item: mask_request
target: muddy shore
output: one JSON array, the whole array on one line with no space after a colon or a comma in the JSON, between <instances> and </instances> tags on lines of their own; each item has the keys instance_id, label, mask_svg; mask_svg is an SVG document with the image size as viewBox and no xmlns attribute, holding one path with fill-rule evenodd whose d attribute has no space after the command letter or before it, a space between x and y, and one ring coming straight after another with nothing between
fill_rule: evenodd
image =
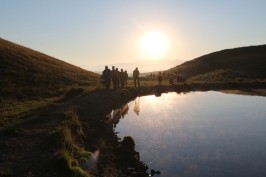
<instances>
[{"instance_id":1,"label":"muddy shore","mask_svg":"<svg viewBox=\"0 0 266 177\"><path fill-rule=\"evenodd\" d=\"M216 83L210 84L184 84L169 86L163 86L128 88L118 91L101 89L94 92L88 93L67 102L61 103L55 103L45 109L40 111L36 114L23 117L21 123L7 127L1 127L0 132L0 168L1 176L63 176L57 172L49 168L49 160L55 149L48 143L47 138L50 132L54 130L60 123L63 119L64 112L71 110L76 112L82 124L84 136L76 138L78 144L88 151L93 152L99 151L100 153L96 163L85 169L93 176L147 176L151 171L141 160L138 153L133 149L121 148L121 139L113 129L112 125L108 122L110 117L108 116L112 110L120 107L124 104L134 100L137 96L154 95L160 96L162 93L173 92L210 91L208 90L220 91L226 93L266 96L266 83L226 83L224 84Z\"/></svg>"}]
</instances>

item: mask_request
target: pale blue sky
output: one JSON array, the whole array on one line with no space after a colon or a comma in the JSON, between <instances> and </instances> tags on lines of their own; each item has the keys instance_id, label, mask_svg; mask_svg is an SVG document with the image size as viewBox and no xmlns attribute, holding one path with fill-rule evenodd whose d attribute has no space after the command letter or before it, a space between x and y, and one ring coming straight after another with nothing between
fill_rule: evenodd
<instances>
[{"instance_id":1,"label":"pale blue sky","mask_svg":"<svg viewBox=\"0 0 266 177\"><path fill-rule=\"evenodd\" d=\"M77 1L59 0L47 0L43 1L29 0L25 1L17 0L0 0L0 37L10 41L30 48L78 66L83 66L89 68L96 65L126 62L131 62L139 60L154 59L179 59L185 61L193 59L202 55L224 49L245 46L266 44L266 0L260 0L172 0L163 0L159 1L153 0L103 1L81 0ZM164 34L169 42L168 47L164 54L158 57L152 58L146 55L140 48L140 40L148 31L157 30Z\"/></svg>"}]
</instances>

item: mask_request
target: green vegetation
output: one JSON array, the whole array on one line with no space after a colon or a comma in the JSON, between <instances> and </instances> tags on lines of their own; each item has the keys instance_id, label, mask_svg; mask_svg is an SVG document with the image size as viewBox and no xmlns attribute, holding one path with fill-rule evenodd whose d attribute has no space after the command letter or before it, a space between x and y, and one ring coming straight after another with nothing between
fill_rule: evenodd
<instances>
[{"instance_id":1,"label":"green vegetation","mask_svg":"<svg viewBox=\"0 0 266 177\"><path fill-rule=\"evenodd\" d=\"M184 73L188 75L188 82L266 82L266 45L260 45L262 46L241 47L243 48L228 49L208 54L197 58L170 69L165 72L169 74L176 73Z\"/></svg>"},{"instance_id":2,"label":"green vegetation","mask_svg":"<svg viewBox=\"0 0 266 177\"><path fill-rule=\"evenodd\" d=\"M50 160L51 168L57 171L60 175L67 176L86 177L91 176L81 167L85 167L90 161L95 161L92 153L84 150L84 148L77 145L77 138L83 136L82 125L74 111L69 111L65 113L65 119L54 131L50 133L49 138L51 142L52 146L53 146L57 149L53 156L52 156Z\"/></svg>"}]
</instances>

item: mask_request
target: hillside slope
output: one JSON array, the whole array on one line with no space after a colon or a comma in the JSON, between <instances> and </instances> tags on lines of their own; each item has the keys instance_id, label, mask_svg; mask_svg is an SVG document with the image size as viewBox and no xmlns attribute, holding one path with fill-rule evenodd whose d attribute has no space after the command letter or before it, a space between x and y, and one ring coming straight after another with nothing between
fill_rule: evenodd
<instances>
[{"instance_id":1,"label":"hillside slope","mask_svg":"<svg viewBox=\"0 0 266 177\"><path fill-rule=\"evenodd\" d=\"M235 81L239 82L252 81L266 81L266 45L261 45L259 46L242 47L240 48L228 49L212 53L193 59L171 69L167 70L167 73L186 73L188 76L190 81L197 81L226 82Z\"/></svg>"},{"instance_id":2,"label":"hillside slope","mask_svg":"<svg viewBox=\"0 0 266 177\"><path fill-rule=\"evenodd\" d=\"M44 95L51 96L54 94L62 94L68 86L87 86L94 85L97 83L97 79L99 75L85 70L52 57L48 56L44 54L19 45L13 43L6 40L0 38L0 97L25 98L29 96Z\"/></svg>"}]
</instances>

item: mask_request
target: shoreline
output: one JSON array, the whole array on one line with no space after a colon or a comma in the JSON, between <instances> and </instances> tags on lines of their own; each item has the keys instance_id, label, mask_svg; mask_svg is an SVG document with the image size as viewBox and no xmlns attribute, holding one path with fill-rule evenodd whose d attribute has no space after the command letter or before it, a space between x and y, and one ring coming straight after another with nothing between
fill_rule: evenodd
<instances>
[{"instance_id":1,"label":"shoreline","mask_svg":"<svg viewBox=\"0 0 266 177\"><path fill-rule=\"evenodd\" d=\"M266 88L266 83L264 82L252 83L237 83L233 82L231 83L191 83L187 84L187 83L173 85L171 86L162 85L150 86L145 86L139 87L137 88L139 97L140 96L150 95L161 96L159 95L163 93L174 92L181 93L181 92L202 91L218 91L226 93L238 94L249 95L266 96L266 92L262 90Z\"/></svg>"}]
</instances>

